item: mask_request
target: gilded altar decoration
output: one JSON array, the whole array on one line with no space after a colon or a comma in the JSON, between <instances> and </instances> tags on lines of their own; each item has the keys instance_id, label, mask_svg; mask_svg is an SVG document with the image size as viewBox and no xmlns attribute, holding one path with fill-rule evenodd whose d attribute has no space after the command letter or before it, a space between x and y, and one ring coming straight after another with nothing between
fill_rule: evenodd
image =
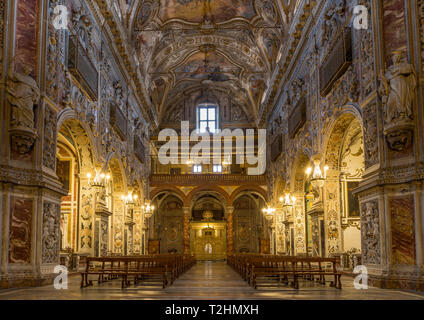
<instances>
[{"instance_id":1,"label":"gilded altar decoration","mask_svg":"<svg viewBox=\"0 0 424 320\"><path fill-rule=\"evenodd\" d=\"M37 104L40 98L40 91L36 82L30 75L32 71L30 67L26 65L23 66L23 72L21 73L15 71L15 64L13 60L9 67L7 83L7 99L12 107L9 132L10 132L12 140L12 146L15 151L21 154L25 154L29 152L37 139L37 132L35 126L34 106Z\"/></svg>"}]
</instances>

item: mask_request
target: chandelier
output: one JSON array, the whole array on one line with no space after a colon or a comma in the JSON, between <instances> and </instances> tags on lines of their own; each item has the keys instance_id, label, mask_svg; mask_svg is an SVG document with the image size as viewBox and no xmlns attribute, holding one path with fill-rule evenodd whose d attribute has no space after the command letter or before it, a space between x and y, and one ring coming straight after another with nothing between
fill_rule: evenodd
<instances>
[{"instance_id":1,"label":"chandelier","mask_svg":"<svg viewBox=\"0 0 424 320\"><path fill-rule=\"evenodd\" d=\"M263 208L263 210L262 210L264 214L266 219L269 221L273 220L276 209L268 206L267 208Z\"/></svg>"},{"instance_id":2,"label":"chandelier","mask_svg":"<svg viewBox=\"0 0 424 320\"><path fill-rule=\"evenodd\" d=\"M327 166L323 166L325 167L321 168L321 162L319 158L318 157L314 157L313 161L313 165L312 167L308 167L306 171L306 175L311 177L310 181L312 186L315 190L319 189L323 187L326 179L327 172L330 168Z\"/></svg>"},{"instance_id":3,"label":"chandelier","mask_svg":"<svg viewBox=\"0 0 424 320\"><path fill-rule=\"evenodd\" d=\"M92 180L92 175L91 173L87 173L88 183L91 187L105 187L106 183L110 180L110 176L109 174L101 173L100 172L96 170L95 174L93 179Z\"/></svg>"}]
</instances>

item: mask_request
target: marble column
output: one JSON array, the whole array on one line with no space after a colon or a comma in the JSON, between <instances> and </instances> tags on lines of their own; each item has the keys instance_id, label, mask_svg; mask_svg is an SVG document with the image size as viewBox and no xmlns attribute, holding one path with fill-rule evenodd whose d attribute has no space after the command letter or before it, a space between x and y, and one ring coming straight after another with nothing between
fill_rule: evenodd
<instances>
[{"instance_id":1,"label":"marble column","mask_svg":"<svg viewBox=\"0 0 424 320\"><path fill-rule=\"evenodd\" d=\"M184 244L184 254L190 254L190 250L189 233L189 226L190 212L190 208L188 207L184 207L183 209L184 217L183 226L184 232L183 236Z\"/></svg>"},{"instance_id":2,"label":"marble column","mask_svg":"<svg viewBox=\"0 0 424 320\"><path fill-rule=\"evenodd\" d=\"M227 214L227 254L233 254L234 252L234 244L233 225L233 217L234 207L228 207L226 208Z\"/></svg>"}]
</instances>

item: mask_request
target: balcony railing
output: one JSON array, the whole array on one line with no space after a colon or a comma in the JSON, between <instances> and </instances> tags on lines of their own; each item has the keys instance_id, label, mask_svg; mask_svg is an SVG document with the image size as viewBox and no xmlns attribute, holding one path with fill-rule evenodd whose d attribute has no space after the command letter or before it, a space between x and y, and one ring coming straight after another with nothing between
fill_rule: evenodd
<instances>
[{"instance_id":1,"label":"balcony railing","mask_svg":"<svg viewBox=\"0 0 424 320\"><path fill-rule=\"evenodd\" d=\"M154 174L150 176L150 185L154 186L166 184L170 184L182 186L185 185L206 185L210 184L219 185L238 185L243 184L266 185L266 176L264 175L257 176L253 175L220 174Z\"/></svg>"}]
</instances>

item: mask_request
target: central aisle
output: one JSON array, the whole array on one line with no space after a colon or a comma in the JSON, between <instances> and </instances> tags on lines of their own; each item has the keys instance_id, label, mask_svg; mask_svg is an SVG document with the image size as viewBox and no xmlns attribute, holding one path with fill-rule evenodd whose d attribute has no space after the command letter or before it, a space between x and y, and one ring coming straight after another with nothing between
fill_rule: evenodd
<instances>
[{"instance_id":1,"label":"central aisle","mask_svg":"<svg viewBox=\"0 0 424 320\"><path fill-rule=\"evenodd\" d=\"M198 262L197 264L175 281L173 285L169 287L165 290L168 298L168 294L187 299L191 298L196 299L229 299L237 297L242 299L251 297L256 291L247 284L233 269L223 262Z\"/></svg>"}]
</instances>

